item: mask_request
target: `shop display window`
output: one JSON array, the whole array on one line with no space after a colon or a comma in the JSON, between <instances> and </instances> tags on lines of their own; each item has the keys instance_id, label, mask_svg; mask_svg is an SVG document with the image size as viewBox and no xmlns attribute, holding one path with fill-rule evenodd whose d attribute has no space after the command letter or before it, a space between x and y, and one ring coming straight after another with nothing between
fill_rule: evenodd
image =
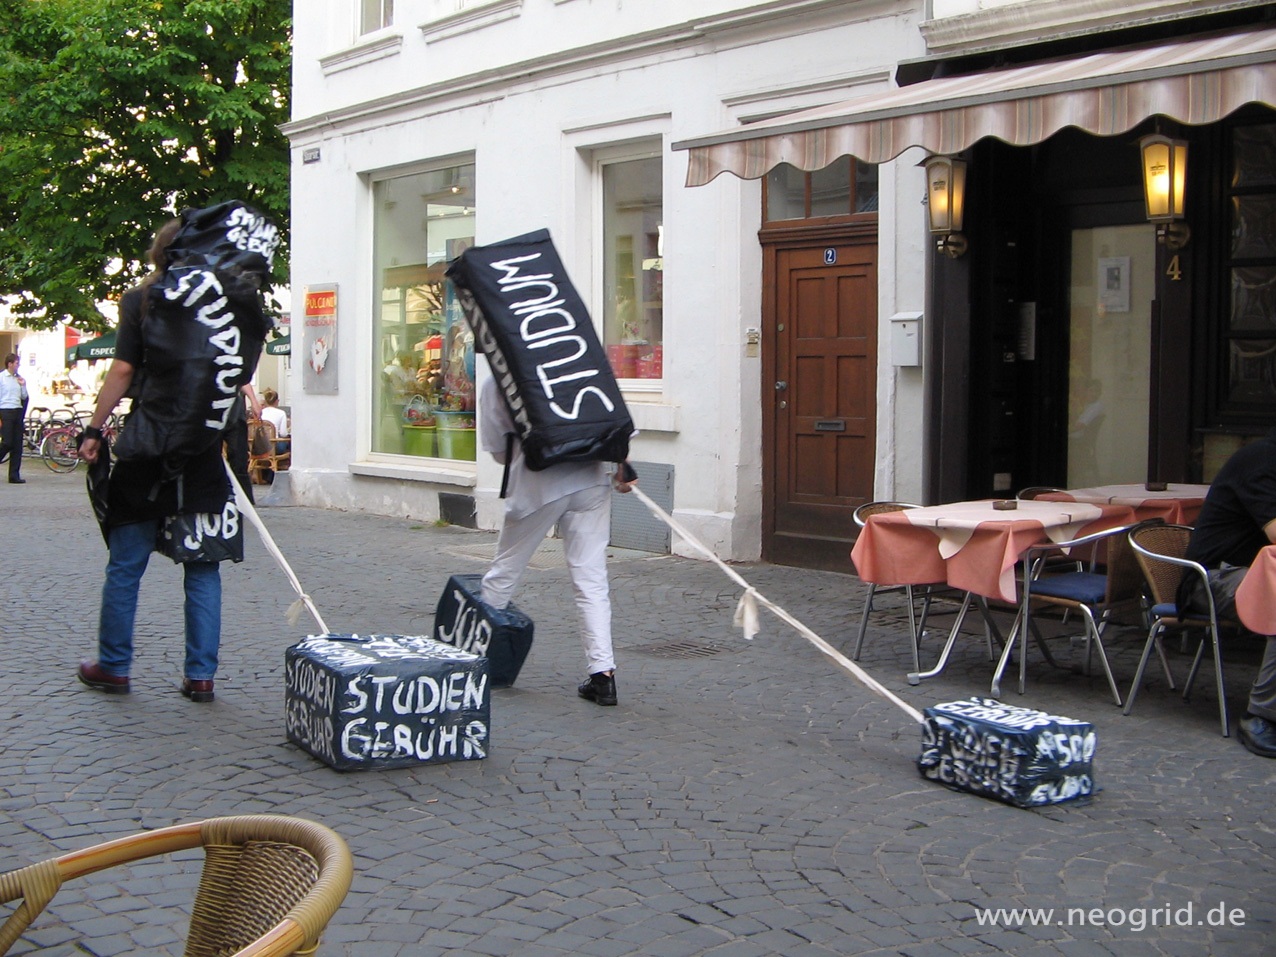
<instances>
[{"instance_id":1,"label":"shop display window","mask_svg":"<svg viewBox=\"0 0 1276 957\"><path fill-rule=\"evenodd\" d=\"M653 156L603 163L601 169L603 200L603 289L603 340L615 375L620 379L657 380L663 378L663 202L661 157Z\"/></svg>"},{"instance_id":2,"label":"shop display window","mask_svg":"<svg viewBox=\"0 0 1276 957\"><path fill-rule=\"evenodd\" d=\"M378 285L374 314L374 370L372 452L453 460L476 460L474 342L445 271L448 263L473 243L475 214L474 166L460 165L383 179L374 184L374 267Z\"/></svg>"}]
</instances>

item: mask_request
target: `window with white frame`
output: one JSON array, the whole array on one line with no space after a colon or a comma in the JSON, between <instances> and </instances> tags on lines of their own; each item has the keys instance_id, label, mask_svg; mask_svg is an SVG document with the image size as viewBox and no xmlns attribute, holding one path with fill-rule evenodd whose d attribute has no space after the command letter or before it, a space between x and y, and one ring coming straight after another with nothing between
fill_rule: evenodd
<instances>
[{"instance_id":1,"label":"window with white frame","mask_svg":"<svg viewBox=\"0 0 1276 957\"><path fill-rule=\"evenodd\" d=\"M602 199L602 339L616 377L631 380L659 380L663 378L663 184L661 151L659 142L637 149L595 152Z\"/></svg>"},{"instance_id":2,"label":"window with white frame","mask_svg":"<svg viewBox=\"0 0 1276 957\"><path fill-rule=\"evenodd\" d=\"M360 34L367 34L392 25L394 4L393 0L360 0Z\"/></svg>"},{"instance_id":3,"label":"window with white frame","mask_svg":"<svg viewBox=\"0 0 1276 957\"><path fill-rule=\"evenodd\" d=\"M373 183L374 315L373 423L371 451L465 461L475 461L475 343L445 271L449 262L474 243L476 206L474 164L462 163L379 179Z\"/></svg>"}]
</instances>

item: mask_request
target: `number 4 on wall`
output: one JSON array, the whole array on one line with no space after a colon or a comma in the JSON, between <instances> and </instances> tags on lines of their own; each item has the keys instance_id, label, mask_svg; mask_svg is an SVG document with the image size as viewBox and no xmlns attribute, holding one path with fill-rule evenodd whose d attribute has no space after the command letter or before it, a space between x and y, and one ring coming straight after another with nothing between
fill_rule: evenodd
<instances>
[{"instance_id":1,"label":"number 4 on wall","mask_svg":"<svg viewBox=\"0 0 1276 957\"><path fill-rule=\"evenodd\" d=\"M1166 269L1166 275L1173 281L1180 281L1182 278L1182 270L1180 262L1180 256L1176 253L1170 260Z\"/></svg>"}]
</instances>

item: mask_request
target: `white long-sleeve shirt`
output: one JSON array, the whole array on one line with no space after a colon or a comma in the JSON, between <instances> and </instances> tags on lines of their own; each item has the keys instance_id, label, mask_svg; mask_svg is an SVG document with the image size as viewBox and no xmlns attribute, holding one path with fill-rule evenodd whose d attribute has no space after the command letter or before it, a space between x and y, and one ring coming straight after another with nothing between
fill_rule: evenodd
<instances>
[{"instance_id":1,"label":"white long-sleeve shirt","mask_svg":"<svg viewBox=\"0 0 1276 957\"><path fill-rule=\"evenodd\" d=\"M0 372L0 408L11 409L21 408L27 402L28 394L25 385L19 382L17 377L6 368Z\"/></svg>"},{"instance_id":2,"label":"white long-sleeve shirt","mask_svg":"<svg viewBox=\"0 0 1276 957\"><path fill-rule=\"evenodd\" d=\"M516 439L514 457L509 466L509 481L506 500L506 514L515 518L526 516L544 505L586 488L610 483L606 462L559 463L541 471L533 471L526 466L520 442ZM479 421L482 447L500 462L504 462L506 450L506 435L516 431L495 379L488 376L479 392Z\"/></svg>"}]
</instances>

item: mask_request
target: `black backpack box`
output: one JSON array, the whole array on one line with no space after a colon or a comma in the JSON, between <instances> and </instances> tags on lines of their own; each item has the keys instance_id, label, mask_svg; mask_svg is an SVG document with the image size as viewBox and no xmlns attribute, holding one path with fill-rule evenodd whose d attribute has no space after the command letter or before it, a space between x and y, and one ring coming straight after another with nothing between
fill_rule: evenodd
<instances>
[{"instance_id":1,"label":"black backpack box","mask_svg":"<svg viewBox=\"0 0 1276 957\"><path fill-rule=\"evenodd\" d=\"M546 229L496 243L468 248L447 270L474 336L476 346L487 358L515 425L528 468L538 471L560 462L625 461L634 426L608 360L583 302L572 284Z\"/></svg>"},{"instance_id":2,"label":"black backpack box","mask_svg":"<svg viewBox=\"0 0 1276 957\"><path fill-rule=\"evenodd\" d=\"M512 603L500 611L484 603L481 597L481 575L453 575L449 579L436 608L433 638L462 650L488 658L491 683L495 688L512 686L532 646L534 627L532 620Z\"/></svg>"}]
</instances>

